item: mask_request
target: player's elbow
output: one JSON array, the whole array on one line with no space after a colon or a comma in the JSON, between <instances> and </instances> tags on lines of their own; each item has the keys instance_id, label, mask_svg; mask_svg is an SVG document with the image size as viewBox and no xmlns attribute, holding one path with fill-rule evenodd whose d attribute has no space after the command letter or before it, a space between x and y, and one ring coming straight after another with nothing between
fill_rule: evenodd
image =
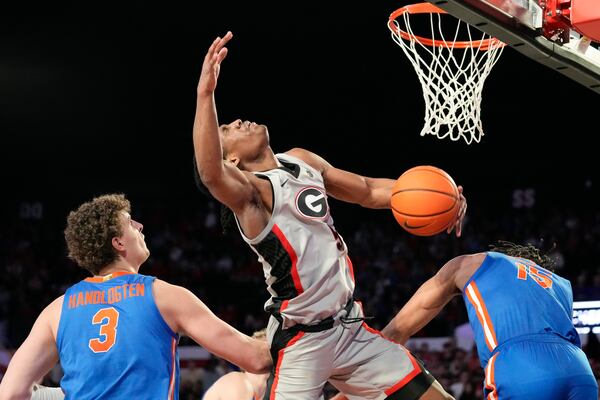
<instances>
[{"instance_id":1,"label":"player's elbow","mask_svg":"<svg viewBox=\"0 0 600 400\"><path fill-rule=\"evenodd\" d=\"M364 208L373 209L379 208L376 203L374 198L368 193L358 199L357 200L357 204Z\"/></svg>"},{"instance_id":2,"label":"player's elbow","mask_svg":"<svg viewBox=\"0 0 600 400\"><path fill-rule=\"evenodd\" d=\"M200 180L205 187L209 189L217 186L223 179L223 173L222 168L216 168L212 167L206 168L199 167L198 170Z\"/></svg>"},{"instance_id":3,"label":"player's elbow","mask_svg":"<svg viewBox=\"0 0 600 400\"><path fill-rule=\"evenodd\" d=\"M389 209L390 207L391 191L378 188L377 184L373 178L364 177L365 187L360 200L359 203L362 207L366 208L375 209Z\"/></svg>"},{"instance_id":4,"label":"player's elbow","mask_svg":"<svg viewBox=\"0 0 600 400\"><path fill-rule=\"evenodd\" d=\"M382 335L388 339L393 341L404 345L409 338L406 334L402 333L406 331L399 325L394 318L382 331Z\"/></svg>"}]
</instances>

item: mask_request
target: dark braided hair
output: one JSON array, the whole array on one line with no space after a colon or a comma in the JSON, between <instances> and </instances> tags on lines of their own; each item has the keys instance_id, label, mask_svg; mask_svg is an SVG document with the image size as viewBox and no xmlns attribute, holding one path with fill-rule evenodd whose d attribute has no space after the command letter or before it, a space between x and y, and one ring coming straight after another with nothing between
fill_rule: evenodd
<instances>
[{"instance_id":1,"label":"dark braided hair","mask_svg":"<svg viewBox=\"0 0 600 400\"><path fill-rule=\"evenodd\" d=\"M229 234L235 226L234 214L228 207L221 203L220 203L220 221L223 235ZM216 200L212 195L206 186L202 181L199 173L196 161L195 154L193 160L193 170L195 183L197 188L200 192L206 196L211 199Z\"/></svg>"},{"instance_id":2,"label":"dark braided hair","mask_svg":"<svg viewBox=\"0 0 600 400\"><path fill-rule=\"evenodd\" d=\"M520 245L507 241L499 240L494 244L490 245L490 251L499 252L507 255L513 257L525 258L534 262L538 265L553 272L555 264L555 259L544 253L541 250L530 244L524 245ZM551 251L556 247L555 243L549 251Z\"/></svg>"}]
</instances>

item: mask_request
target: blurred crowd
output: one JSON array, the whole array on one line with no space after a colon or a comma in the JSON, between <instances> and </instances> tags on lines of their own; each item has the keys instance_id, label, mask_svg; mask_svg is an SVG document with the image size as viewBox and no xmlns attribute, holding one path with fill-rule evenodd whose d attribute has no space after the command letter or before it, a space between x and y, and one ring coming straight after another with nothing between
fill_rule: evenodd
<instances>
[{"instance_id":1,"label":"blurred crowd","mask_svg":"<svg viewBox=\"0 0 600 400\"><path fill-rule=\"evenodd\" d=\"M348 210L343 208L339 215L335 211L338 203L332 204L337 230L344 236L354 267L357 286L355 297L363 302L366 315L373 316L371 326L381 329L424 281L433 275L444 262L459 254L484 251L499 238L519 243L531 243L549 252L556 259L556 272L572 281L575 300L600 300L600 213L591 207L567 208L510 208L492 211L481 207L469 210L462 238L444 234L426 238L410 236L395 223L389 211ZM235 232L224 236L220 224L218 204L207 200L199 204L171 207L150 201L146 203L133 203L133 216L143 223L151 258L140 271L189 288L223 319L248 334L266 326L267 318L262 308L268 297L261 268L254 254ZM52 215L52 205L42 205L42 212L8 215L0 227L0 261L3 272L0 276L0 349L10 349L0 353L0 369L9 360L7 355L23 341L40 311L70 285L87 275L67 258L62 232L65 220ZM435 376L460 399L481 399L483 374L476 353L448 344L442 352L419 348L414 349ZM214 358L207 364L187 368L182 372L181 399L198 399L209 384L234 367ZM440 315L419 333L421 337L453 336L455 328L468 320L461 298L455 298ZM600 354L596 340L590 340L586 349L595 372L600 368ZM48 376L46 383L52 385L57 377ZM192 345L191 340L183 338L180 345Z\"/></svg>"}]
</instances>

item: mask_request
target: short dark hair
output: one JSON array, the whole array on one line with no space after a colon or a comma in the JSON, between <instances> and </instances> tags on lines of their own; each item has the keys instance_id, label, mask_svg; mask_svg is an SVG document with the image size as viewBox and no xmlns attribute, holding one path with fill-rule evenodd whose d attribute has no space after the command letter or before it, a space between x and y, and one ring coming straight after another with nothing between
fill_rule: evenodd
<instances>
[{"instance_id":1,"label":"short dark hair","mask_svg":"<svg viewBox=\"0 0 600 400\"><path fill-rule=\"evenodd\" d=\"M507 255L513 257L525 258L548 270L553 271L555 266L555 259L531 244L521 245L516 244L509 241L499 240L494 244L490 245L490 251L499 252ZM555 248L555 244L554 244L549 251L551 251Z\"/></svg>"},{"instance_id":2,"label":"short dark hair","mask_svg":"<svg viewBox=\"0 0 600 400\"><path fill-rule=\"evenodd\" d=\"M231 209L219 202L220 206L220 221L223 235L225 235L231 232L235 225L234 215ZM204 195L211 199L216 200L212 195L204 183L203 183L198 170L196 159L194 154L193 161L193 169L194 179L197 189Z\"/></svg>"},{"instance_id":3,"label":"short dark hair","mask_svg":"<svg viewBox=\"0 0 600 400\"><path fill-rule=\"evenodd\" d=\"M121 218L122 212L130 212L130 203L123 194L110 194L97 197L79 206L76 210L69 213L64 234L68 250L68 256L80 266L96 276L101 269L117 260L118 254L112 245L112 238L123 235L123 230Z\"/></svg>"}]
</instances>

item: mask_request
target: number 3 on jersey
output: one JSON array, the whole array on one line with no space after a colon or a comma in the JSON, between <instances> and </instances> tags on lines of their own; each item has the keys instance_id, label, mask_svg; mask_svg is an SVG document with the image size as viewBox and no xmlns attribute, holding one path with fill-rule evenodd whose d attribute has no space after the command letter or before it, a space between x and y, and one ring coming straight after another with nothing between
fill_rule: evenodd
<instances>
[{"instance_id":1,"label":"number 3 on jersey","mask_svg":"<svg viewBox=\"0 0 600 400\"><path fill-rule=\"evenodd\" d=\"M528 276L530 277L543 288L545 289L552 288L553 282L550 277L551 276L549 272L545 270L537 268L533 266L528 266L524 264L520 263L516 263L518 269L518 273L517 278L521 280L527 280Z\"/></svg>"},{"instance_id":2,"label":"number 3 on jersey","mask_svg":"<svg viewBox=\"0 0 600 400\"><path fill-rule=\"evenodd\" d=\"M91 321L93 325L100 324L99 336L105 336L102 338L89 339L89 348L95 353L104 353L111 349L115 343L119 316L119 313L114 307L100 309L94 316Z\"/></svg>"}]
</instances>

